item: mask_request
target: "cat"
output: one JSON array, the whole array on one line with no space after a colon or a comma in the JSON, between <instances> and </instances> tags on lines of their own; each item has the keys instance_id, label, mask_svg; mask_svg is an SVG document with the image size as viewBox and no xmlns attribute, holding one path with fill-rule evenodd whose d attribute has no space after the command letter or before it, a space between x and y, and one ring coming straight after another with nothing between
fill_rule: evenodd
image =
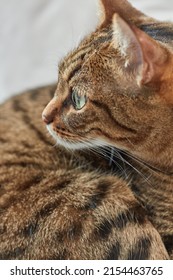
<instances>
[{"instance_id":1,"label":"cat","mask_svg":"<svg viewBox=\"0 0 173 280\"><path fill-rule=\"evenodd\" d=\"M58 84L26 92L4 103L0 108L0 220L0 259L117 259L126 260L143 259L173 259L173 147L171 126L173 117L172 92L172 51L173 25L169 23L162 23L146 16L134 8L126 0L100 0L101 12L100 23L96 30L82 41L79 46L60 62ZM53 147L55 139L58 145ZM44 124L41 120L41 112Z\"/></svg>"}]
</instances>

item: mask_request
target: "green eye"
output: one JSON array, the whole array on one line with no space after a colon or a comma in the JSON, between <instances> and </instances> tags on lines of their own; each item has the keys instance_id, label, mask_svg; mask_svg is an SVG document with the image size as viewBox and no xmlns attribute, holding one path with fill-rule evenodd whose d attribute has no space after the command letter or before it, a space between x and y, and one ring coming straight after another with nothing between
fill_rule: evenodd
<instances>
[{"instance_id":1,"label":"green eye","mask_svg":"<svg viewBox=\"0 0 173 280\"><path fill-rule=\"evenodd\" d=\"M86 95L78 95L78 94L74 89L72 92L72 98L73 104L76 110L80 110L86 105L87 99Z\"/></svg>"}]
</instances>

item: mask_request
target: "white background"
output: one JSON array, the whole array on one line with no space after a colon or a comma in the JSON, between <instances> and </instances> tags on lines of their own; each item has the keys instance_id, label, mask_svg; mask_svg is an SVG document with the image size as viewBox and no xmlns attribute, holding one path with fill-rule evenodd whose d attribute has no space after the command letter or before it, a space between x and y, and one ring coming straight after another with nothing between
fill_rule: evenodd
<instances>
[{"instance_id":1,"label":"white background","mask_svg":"<svg viewBox=\"0 0 173 280\"><path fill-rule=\"evenodd\" d=\"M98 17L97 0L0 0L0 102L21 91L38 86L57 81L57 73L58 61L70 50L77 45L82 38L88 33L94 29L98 21ZM173 0L131 0L134 6L148 14L159 19L168 20L173 20Z\"/></svg>"}]
</instances>

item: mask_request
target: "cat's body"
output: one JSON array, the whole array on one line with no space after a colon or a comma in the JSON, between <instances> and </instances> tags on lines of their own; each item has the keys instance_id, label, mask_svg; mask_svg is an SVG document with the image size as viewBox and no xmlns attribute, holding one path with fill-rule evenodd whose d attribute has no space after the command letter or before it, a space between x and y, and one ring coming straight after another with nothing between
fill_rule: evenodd
<instances>
[{"instance_id":1,"label":"cat's body","mask_svg":"<svg viewBox=\"0 0 173 280\"><path fill-rule=\"evenodd\" d=\"M127 259L158 259L167 257L159 236L148 221L145 211L140 205L124 181L110 171L104 160L98 164L96 156L90 155L90 160L83 154L72 155L63 149L53 147L53 142L47 132L39 116L53 93L54 87L46 87L14 98L1 107L1 123L0 127L1 137L1 168L0 173L1 195L0 204L1 210L0 237L0 259L7 259Z\"/></svg>"},{"instance_id":2,"label":"cat's body","mask_svg":"<svg viewBox=\"0 0 173 280\"><path fill-rule=\"evenodd\" d=\"M160 23L146 17L134 9L125 1L102 1L104 15L101 26L61 63L58 87L55 96L42 114L51 134L67 147L74 148L89 146L93 149L94 145L117 147L120 152L119 156L113 157L113 149L109 160L84 150L69 152L59 147L53 147L53 142L46 130L40 116L43 109L53 96L56 87L47 87L26 93L16 97L2 105L0 110L0 216L0 259L164 259L173 258L173 138L171 127L173 118L172 109L172 59L173 25ZM154 38L162 42L161 46L136 27L141 28ZM135 48L135 56L131 50ZM116 15L117 11L122 18ZM87 97L82 93L87 92ZM123 18L131 24L126 23Z\"/></svg>"}]
</instances>

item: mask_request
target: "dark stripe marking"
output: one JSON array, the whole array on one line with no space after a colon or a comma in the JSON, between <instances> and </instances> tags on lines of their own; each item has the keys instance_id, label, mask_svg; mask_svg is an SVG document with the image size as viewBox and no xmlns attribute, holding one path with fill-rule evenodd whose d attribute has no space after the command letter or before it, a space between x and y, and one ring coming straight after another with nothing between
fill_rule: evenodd
<instances>
[{"instance_id":1,"label":"dark stripe marking","mask_svg":"<svg viewBox=\"0 0 173 280\"><path fill-rule=\"evenodd\" d=\"M50 145L51 143L45 136L42 132L37 129L33 123L32 125L32 121L31 118L26 114L28 113L25 108L22 107L20 103L20 101L15 99L13 102L13 107L14 111L20 112L19 111L23 113L22 116L23 121L28 125L30 129L34 131L37 135L39 139L47 145ZM41 119L41 116L40 117Z\"/></svg>"},{"instance_id":2,"label":"dark stripe marking","mask_svg":"<svg viewBox=\"0 0 173 280\"><path fill-rule=\"evenodd\" d=\"M83 61L86 54L88 54L98 47L98 48L102 46L99 45L101 45L108 42L112 40L112 30L108 29L102 33L101 34L99 30L99 37L96 33L95 36L96 37L91 37L91 40L86 44L80 48L78 48L72 53L70 55L67 59L60 63L59 67L60 71L61 72L65 71L71 64L79 60L82 61ZM76 56L79 52L79 56L77 58ZM81 54L82 50L84 52Z\"/></svg>"},{"instance_id":3,"label":"dark stripe marking","mask_svg":"<svg viewBox=\"0 0 173 280\"><path fill-rule=\"evenodd\" d=\"M69 179L65 179L59 182L54 182L56 183L52 186L51 187L50 189L53 190L61 190L68 187L68 186L71 182L73 180Z\"/></svg>"},{"instance_id":4,"label":"dark stripe marking","mask_svg":"<svg viewBox=\"0 0 173 280\"><path fill-rule=\"evenodd\" d=\"M40 164L38 164L34 162L30 163L32 162L29 163L21 161L19 162L5 162L1 164L0 163L0 167L2 166L9 167L9 168L13 166L17 167L17 166L25 168L27 167L31 167L35 168L40 169Z\"/></svg>"},{"instance_id":5,"label":"dark stripe marking","mask_svg":"<svg viewBox=\"0 0 173 280\"><path fill-rule=\"evenodd\" d=\"M16 259L20 259L21 255L22 257L25 251L25 249L23 248L18 247L16 248L15 249L11 251L7 251L3 253L0 253L0 260L9 260Z\"/></svg>"},{"instance_id":6,"label":"dark stripe marking","mask_svg":"<svg viewBox=\"0 0 173 280\"><path fill-rule=\"evenodd\" d=\"M82 65L80 65L82 64L78 65L72 70L67 79L67 83L68 82L77 74L78 71L79 73L79 69L80 70Z\"/></svg>"},{"instance_id":7,"label":"dark stripe marking","mask_svg":"<svg viewBox=\"0 0 173 280\"><path fill-rule=\"evenodd\" d=\"M7 143L7 140L0 137L0 143L4 144Z\"/></svg>"},{"instance_id":8,"label":"dark stripe marking","mask_svg":"<svg viewBox=\"0 0 173 280\"><path fill-rule=\"evenodd\" d=\"M36 220L40 219L38 218L43 218L47 217L52 214L52 213L60 204L59 200L48 204L45 206L39 211L38 212L36 215Z\"/></svg>"},{"instance_id":9,"label":"dark stripe marking","mask_svg":"<svg viewBox=\"0 0 173 280\"><path fill-rule=\"evenodd\" d=\"M1 226L0 224L0 235L4 234L5 233L6 233L7 228L6 227L3 223Z\"/></svg>"},{"instance_id":10,"label":"dark stripe marking","mask_svg":"<svg viewBox=\"0 0 173 280\"><path fill-rule=\"evenodd\" d=\"M27 238L28 237L32 237L32 235L34 235L38 227L37 222L33 223L31 223L27 226L21 230L21 235Z\"/></svg>"},{"instance_id":11,"label":"dark stripe marking","mask_svg":"<svg viewBox=\"0 0 173 280\"><path fill-rule=\"evenodd\" d=\"M142 225L146 220L145 213L143 209L139 206L137 205L133 207L132 207L125 211L120 213L114 220L112 219L108 221L109 220L104 220L95 231L94 233L98 238L105 239L111 234L113 228L115 228L118 230L123 230L127 225L129 223L137 224Z\"/></svg>"},{"instance_id":12,"label":"dark stripe marking","mask_svg":"<svg viewBox=\"0 0 173 280\"><path fill-rule=\"evenodd\" d=\"M128 255L127 260L148 260L150 257L151 239L150 241L149 237L144 237L146 238L142 238L135 243L132 248L129 252Z\"/></svg>"},{"instance_id":13,"label":"dark stripe marking","mask_svg":"<svg viewBox=\"0 0 173 280\"><path fill-rule=\"evenodd\" d=\"M36 125L33 125L30 118L28 117L30 116L24 115L23 116L23 120L30 128L31 129L36 133L38 138L47 145L51 145L51 141L50 141L46 138L44 134L42 134L42 132L38 130L35 126Z\"/></svg>"},{"instance_id":14,"label":"dark stripe marking","mask_svg":"<svg viewBox=\"0 0 173 280\"><path fill-rule=\"evenodd\" d=\"M74 223L67 231L66 235L68 239L73 241L75 239L81 236L82 234L82 225L79 221L79 223Z\"/></svg>"},{"instance_id":15,"label":"dark stripe marking","mask_svg":"<svg viewBox=\"0 0 173 280\"><path fill-rule=\"evenodd\" d=\"M114 224L117 229L121 230L126 227L126 226L128 223L132 223L136 224L136 223L141 225L145 223L146 221L146 215L145 211L140 205L136 205L136 206L130 208L126 211L122 212L118 215L114 221Z\"/></svg>"},{"instance_id":16,"label":"dark stripe marking","mask_svg":"<svg viewBox=\"0 0 173 280\"><path fill-rule=\"evenodd\" d=\"M112 246L112 247L109 252L106 258L104 259L109 260L118 260L120 255L120 248L121 250L120 243L118 242L116 242L116 244Z\"/></svg>"},{"instance_id":17,"label":"dark stripe marking","mask_svg":"<svg viewBox=\"0 0 173 280\"><path fill-rule=\"evenodd\" d=\"M62 243L62 242L66 242L73 241L78 238L81 238L82 234L82 224L79 222L73 222L72 226L65 230L61 231L56 231L55 234L56 241Z\"/></svg>"},{"instance_id":18,"label":"dark stripe marking","mask_svg":"<svg viewBox=\"0 0 173 280\"><path fill-rule=\"evenodd\" d=\"M14 98L12 105L13 110L16 112L22 111L23 113L23 111L20 105L19 100L15 99Z\"/></svg>"},{"instance_id":19,"label":"dark stripe marking","mask_svg":"<svg viewBox=\"0 0 173 280\"><path fill-rule=\"evenodd\" d=\"M25 141L22 141L20 142L24 148L30 149L34 147L34 145L29 143Z\"/></svg>"},{"instance_id":20,"label":"dark stripe marking","mask_svg":"<svg viewBox=\"0 0 173 280\"><path fill-rule=\"evenodd\" d=\"M96 193L90 197L89 201L88 202L84 207L85 210L96 209L101 203L105 197L106 195L106 193L109 187L111 187L111 185L105 180L106 181L102 180L104 181L99 182L96 189Z\"/></svg>"},{"instance_id":21,"label":"dark stripe marking","mask_svg":"<svg viewBox=\"0 0 173 280\"><path fill-rule=\"evenodd\" d=\"M56 88L56 85L51 85L53 86L43 87L39 87L35 89L31 90L28 92L29 96L29 98L33 101L37 101L38 99L38 97L39 99L41 94L43 98L45 93L46 94L49 94L50 98L52 98L54 96ZM44 91L44 94L43 93Z\"/></svg>"},{"instance_id":22,"label":"dark stripe marking","mask_svg":"<svg viewBox=\"0 0 173 280\"><path fill-rule=\"evenodd\" d=\"M107 133L101 129L97 127L98 128L92 128L86 131L85 130L85 135L89 134L93 131L97 131L100 135L104 135L105 137L114 141L115 141L115 138L112 137ZM126 142L127 138L125 137L118 137L119 142L120 140L123 141L125 140Z\"/></svg>"},{"instance_id":23,"label":"dark stripe marking","mask_svg":"<svg viewBox=\"0 0 173 280\"><path fill-rule=\"evenodd\" d=\"M38 89L37 89L30 91L30 95L29 96L32 101L36 101L38 97Z\"/></svg>"},{"instance_id":24,"label":"dark stripe marking","mask_svg":"<svg viewBox=\"0 0 173 280\"><path fill-rule=\"evenodd\" d=\"M43 178L42 175L39 174L35 176L29 180L25 181L22 185L22 187L20 187L20 191L21 189L24 190L29 189L31 187L40 183L41 182Z\"/></svg>"},{"instance_id":25,"label":"dark stripe marking","mask_svg":"<svg viewBox=\"0 0 173 280\"><path fill-rule=\"evenodd\" d=\"M113 226L112 221L104 220L106 221L103 221L95 231L96 237L99 239L107 239L110 234L111 234Z\"/></svg>"},{"instance_id":26,"label":"dark stripe marking","mask_svg":"<svg viewBox=\"0 0 173 280\"><path fill-rule=\"evenodd\" d=\"M72 65L77 63L78 60L82 65L82 63L85 57L86 53L86 49L85 48L83 53L80 52L83 50L79 50L79 55L76 57L75 56L76 54L77 56L78 52L76 53L75 53L74 57L76 58L71 59L73 58L71 58L68 64L65 62L64 71L68 69L70 67L72 67Z\"/></svg>"},{"instance_id":27,"label":"dark stripe marking","mask_svg":"<svg viewBox=\"0 0 173 280\"><path fill-rule=\"evenodd\" d=\"M145 32L150 36L156 40L163 42L168 42L173 40L173 31L172 27L168 26L166 26L162 25L162 26L155 24L148 24L146 25L142 25L141 24L140 29Z\"/></svg>"},{"instance_id":28,"label":"dark stripe marking","mask_svg":"<svg viewBox=\"0 0 173 280\"><path fill-rule=\"evenodd\" d=\"M100 205L102 201L105 197L105 193L98 193L100 194L96 194L92 196L91 196L90 200L88 202L84 207L85 210L95 209Z\"/></svg>"},{"instance_id":29,"label":"dark stripe marking","mask_svg":"<svg viewBox=\"0 0 173 280\"><path fill-rule=\"evenodd\" d=\"M105 180L103 180L99 182L97 186L97 190L101 191L100 192L105 194L105 193L108 189L108 188L112 187L110 186L110 182Z\"/></svg>"},{"instance_id":30,"label":"dark stripe marking","mask_svg":"<svg viewBox=\"0 0 173 280\"><path fill-rule=\"evenodd\" d=\"M134 134L135 133L136 135L136 130L135 130L130 127L125 126L125 125L120 123L115 119L114 118L112 115L112 113L110 109L107 105L96 100L90 100L95 106L102 110L104 110L109 117L115 124L117 126L122 129L127 131L127 130L132 133Z\"/></svg>"},{"instance_id":31,"label":"dark stripe marking","mask_svg":"<svg viewBox=\"0 0 173 280\"><path fill-rule=\"evenodd\" d=\"M173 235L167 235L163 236L163 241L168 252L168 254L172 253L173 251Z\"/></svg>"}]
</instances>

